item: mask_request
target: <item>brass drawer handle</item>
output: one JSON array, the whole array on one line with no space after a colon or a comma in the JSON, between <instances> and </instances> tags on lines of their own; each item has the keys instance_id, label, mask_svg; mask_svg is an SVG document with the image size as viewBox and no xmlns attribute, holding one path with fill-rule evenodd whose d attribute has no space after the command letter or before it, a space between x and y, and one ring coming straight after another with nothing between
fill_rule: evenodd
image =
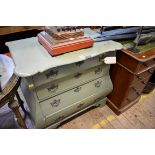
<instances>
[{"instance_id":1,"label":"brass drawer handle","mask_svg":"<svg viewBox=\"0 0 155 155\"><path fill-rule=\"evenodd\" d=\"M97 87L97 88L101 86L102 81L98 81L95 83L95 87Z\"/></svg>"},{"instance_id":2,"label":"brass drawer handle","mask_svg":"<svg viewBox=\"0 0 155 155\"><path fill-rule=\"evenodd\" d=\"M135 92L137 95L141 95L140 94L135 87L131 87Z\"/></svg>"},{"instance_id":3,"label":"brass drawer handle","mask_svg":"<svg viewBox=\"0 0 155 155\"><path fill-rule=\"evenodd\" d=\"M75 78L80 78L78 77L82 76L82 73L76 73L78 74L74 75Z\"/></svg>"},{"instance_id":4,"label":"brass drawer handle","mask_svg":"<svg viewBox=\"0 0 155 155\"><path fill-rule=\"evenodd\" d=\"M85 61L81 61L76 63L75 62L76 66L80 67L84 62Z\"/></svg>"},{"instance_id":5,"label":"brass drawer handle","mask_svg":"<svg viewBox=\"0 0 155 155\"><path fill-rule=\"evenodd\" d=\"M137 75L137 78L142 81L143 79L141 77Z\"/></svg>"},{"instance_id":6,"label":"brass drawer handle","mask_svg":"<svg viewBox=\"0 0 155 155\"><path fill-rule=\"evenodd\" d=\"M141 81L145 86L147 83L148 82L142 81Z\"/></svg>"},{"instance_id":7,"label":"brass drawer handle","mask_svg":"<svg viewBox=\"0 0 155 155\"><path fill-rule=\"evenodd\" d=\"M48 88L47 88L50 93L52 91L53 92L57 90L58 89L58 85L53 84Z\"/></svg>"},{"instance_id":8,"label":"brass drawer handle","mask_svg":"<svg viewBox=\"0 0 155 155\"><path fill-rule=\"evenodd\" d=\"M135 87L130 87L135 91L137 91Z\"/></svg>"},{"instance_id":9,"label":"brass drawer handle","mask_svg":"<svg viewBox=\"0 0 155 155\"><path fill-rule=\"evenodd\" d=\"M147 84L141 77L137 75L137 77L140 81L141 83L146 85Z\"/></svg>"},{"instance_id":10,"label":"brass drawer handle","mask_svg":"<svg viewBox=\"0 0 155 155\"><path fill-rule=\"evenodd\" d=\"M152 76L153 72L152 71L148 70L148 71Z\"/></svg>"},{"instance_id":11,"label":"brass drawer handle","mask_svg":"<svg viewBox=\"0 0 155 155\"><path fill-rule=\"evenodd\" d=\"M79 92L81 89L81 87L76 87L74 90L74 92Z\"/></svg>"},{"instance_id":12,"label":"brass drawer handle","mask_svg":"<svg viewBox=\"0 0 155 155\"><path fill-rule=\"evenodd\" d=\"M94 74L99 74L103 71L102 70L101 68L97 68L94 72L96 73Z\"/></svg>"},{"instance_id":13,"label":"brass drawer handle","mask_svg":"<svg viewBox=\"0 0 155 155\"><path fill-rule=\"evenodd\" d=\"M58 75L58 71L56 70L50 70L46 75L46 77L47 79L51 77L56 77Z\"/></svg>"},{"instance_id":14,"label":"brass drawer handle","mask_svg":"<svg viewBox=\"0 0 155 155\"><path fill-rule=\"evenodd\" d=\"M60 99L56 99L51 103L50 103L52 107L58 107L60 104Z\"/></svg>"}]
</instances>

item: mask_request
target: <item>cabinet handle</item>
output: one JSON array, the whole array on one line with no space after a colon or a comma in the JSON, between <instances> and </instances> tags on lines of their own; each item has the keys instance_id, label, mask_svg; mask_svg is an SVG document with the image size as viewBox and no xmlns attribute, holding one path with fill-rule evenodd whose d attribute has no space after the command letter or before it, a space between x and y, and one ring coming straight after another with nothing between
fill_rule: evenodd
<instances>
[{"instance_id":1,"label":"cabinet handle","mask_svg":"<svg viewBox=\"0 0 155 155\"><path fill-rule=\"evenodd\" d=\"M82 73L76 73L78 74L74 75L75 78L80 78L78 77L82 76Z\"/></svg>"},{"instance_id":2,"label":"cabinet handle","mask_svg":"<svg viewBox=\"0 0 155 155\"><path fill-rule=\"evenodd\" d=\"M135 91L137 91L135 87L130 87Z\"/></svg>"},{"instance_id":3,"label":"cabinet handle","mask_svg":"<svg viewBox=\"0 0 155 155\"><path fill-rule=\"evenodd\" d=\"M52 107L58 107L60 104L60 99L56 99L51 103L50 103Z\"/></svg>"},{"instance_id":4,"label":"cabinet handle","mask_svg":"<svg viewBox=\"0 0 155 155\"><path fill-rule=\"evenodd\" d=\"M58 85L53 84L48 88L47 88L50 93L52 91L53 92L57 90L58 89Z\"/></svg>"},{"instance_id":5,"label":"cabinet handle","mask_svg":"<svg viewBox=\"0 0 155 155\"><path fill-rule=\"evenodd\" d=\"M58 75L58 71L56 70L50 70L46 75L46 77L47 79L51 77L56 77Z\"/></svg>"},{"instance_id":6,"label":"cabinet handle","mask_svg":"<svg viewBox=\"0 0 155 155\"><path fill-rule=\"evenodd\" d=\"M95 87L97 87L97 88L101 86L102 81L98 81L95 83Z\"/></svg>"},{"instance_id":7,"label":"cabinet handle","mask_svg":"<svg viewBox=\"0 0 155 155\"><path fill-rule=\"evenodd\" d=\"M141 77L137 75L137 77L140 81L141 83L146 85L147 84Z\"/></svg>"},{"instance_id":8,"label":"cabinet handle","mask_svg":"<svg viewBox=\"0 0 155 155\"><path fill-rule=\"evenodd\" d=\"M141 81L145 86L147 83L148 82L142 81Z\"/></svg>"},{"instance_id":9,"label":"cabinet handle","mask_svg":"<svg viewBox=\"0 0 155 155\"><path fill-rule=\"evenodd\" d=\"M152 71L148 70L148 71L152 76L153 72Z\"/></svg>"},{"instance_id":10,"label":"cabinet handle","mask_svg":"<svg viewBox=\"0 0 155 155\"><path fill-rule=\"evenodd\" d=\"M100 74L102 70L101 68L97 68L94 72L96 73L94 74Z\"/></svg>"},{"instance_id":11,"label":"cabinet handle","mask_svg":"<svg viewBox=\"0 0 155 155\"><path fill-rule=\"evenodd\" d=\"M141 95L140 94L135 87L131 87L135 92L137 95Z\"/></svg>"},{"instance_id":12,"label":"cabinet handle","mask_svg":"<svg viewBox=\"0 0 155 155\"><path fill-rule=\"evenodd\" d=\"M74 92L79 92L81 89L81 87L78 87L74 89Z\"/></svg>"},{"instance_id":13,"label":"cabinet handle","mask_svg":"<svg viewBox=\"0 0 155 155\"><path fill-rule=\"evenodd\" d=\"M143 79L141 77L137 75L137 78L142 81Z\"/></svg>"}]
</instances>

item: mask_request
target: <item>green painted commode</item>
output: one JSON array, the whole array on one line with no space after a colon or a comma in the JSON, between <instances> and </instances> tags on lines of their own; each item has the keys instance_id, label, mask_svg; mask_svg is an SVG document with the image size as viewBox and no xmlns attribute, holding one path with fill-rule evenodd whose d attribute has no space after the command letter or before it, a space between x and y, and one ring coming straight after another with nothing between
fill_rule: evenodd
<instances>
[{"instance_id":1,"label":"green painted commode","mask_svg":"<svg viewBox=\"0 0 155 155\"><path fill-rule=\"evenodd\" d=\"M115 57L116 51L122 48L122 45L116 42L112 41L107 41L103 43L96 43L92 48L80 50L55 57L51 57L45 49L37 42L36 38L30 38L14 42L8 42L7 44L9 47L16 65L15 73L22 78L21 83L21 89L24 95L27 102L36 128L54 128L58 127L61 123L83 111L90 108L94 106L101 106L105 105L106 101L106 96L112 91L113 87L109 74L110 64L112 63L106 63L104 59ZM21 62L26 64L26 60L22 58L21 51L22 48L25 54L24 57L30 60L24 68L20 65ZM33 57L29 55L31 50L33 53Z\"/></svg>"}]
</instances>

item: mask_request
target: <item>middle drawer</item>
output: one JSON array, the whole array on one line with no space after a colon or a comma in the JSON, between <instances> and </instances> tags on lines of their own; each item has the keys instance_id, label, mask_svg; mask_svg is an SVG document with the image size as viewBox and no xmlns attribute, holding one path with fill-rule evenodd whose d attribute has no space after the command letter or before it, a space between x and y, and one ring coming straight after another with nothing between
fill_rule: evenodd
<instances>
[{"instance_id":1,"label":"middle drawer","mask_svg":"<svg viewBox=\"0 0 155 155\"><path fill-rule=\"evenodd\" d=\"M53 81L49 83L36 88L36 93L39 100L44 100L50 97L52 97L63 92L78 86L80 85L96 79L104 75L108 74L109 70L109 66L107 65L106 67L102 65L93 68L82 72L78 72L70 76Z\"/></svg>"}]
</instances>

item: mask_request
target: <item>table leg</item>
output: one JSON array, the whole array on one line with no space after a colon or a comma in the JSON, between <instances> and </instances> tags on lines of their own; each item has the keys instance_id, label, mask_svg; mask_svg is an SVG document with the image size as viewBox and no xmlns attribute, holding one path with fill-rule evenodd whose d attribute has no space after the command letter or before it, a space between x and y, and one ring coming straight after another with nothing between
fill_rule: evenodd
<instances>
[{"instance_id":1,"label":"table leg","mask_svg":"<svg viewBox=\"0 0 155 155\"><path fill-rule=\"evenodd\" d=\"M23 118L22 117L22 116L19 110L19 106L17 101L13 100L14 101L10 101L8 105L9 107L14 113L16 117L18 122L21 127L26 129L27 128Z\"/></svg>"}]
</instances>

